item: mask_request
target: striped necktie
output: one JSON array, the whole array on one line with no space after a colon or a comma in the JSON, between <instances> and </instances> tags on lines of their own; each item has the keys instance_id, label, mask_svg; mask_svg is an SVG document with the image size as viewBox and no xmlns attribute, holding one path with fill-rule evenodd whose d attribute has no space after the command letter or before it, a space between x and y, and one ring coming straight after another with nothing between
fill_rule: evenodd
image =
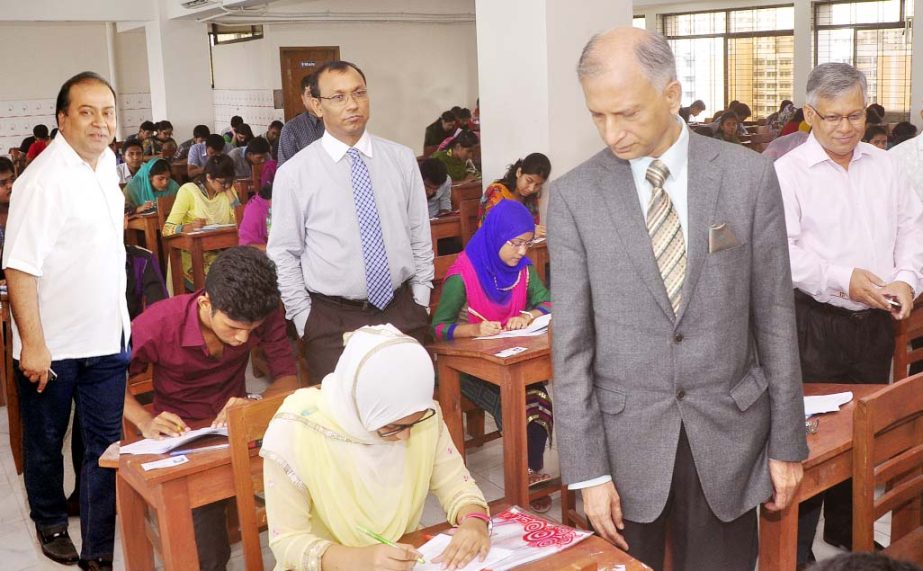
<instances>
[{"instance_id":1,"label":"striped necktie","mask_svg":"<svg viewBox=\"0 0 923 571\"><path fill-rule=\"evenodd\" d=\"M682 300L681 292L685 276L686 262L686 251L683 234L678 216L669 196L664 190L663 185L669 174L669 169L662 161L654 159L646 173L646 180L652 185L652 192L647 211L647 227L651 238L654 255L675 315L678 311Z\"/></svg>"},{"instance_id":2,"label":"striped necktie","mask_svg":"<svg viewBox=\"0 0 923 571\"><path fill-rule=\"evenodd\" d=\"M351 181L353 189L353 196L358 219L365 269L368 300L372 305L381 310L388 306L393 298L393 289L391 283L390 270L374 193L368 169L358 150L351 147L347 152L351 163Z\"/></svg>"}]
</instances>

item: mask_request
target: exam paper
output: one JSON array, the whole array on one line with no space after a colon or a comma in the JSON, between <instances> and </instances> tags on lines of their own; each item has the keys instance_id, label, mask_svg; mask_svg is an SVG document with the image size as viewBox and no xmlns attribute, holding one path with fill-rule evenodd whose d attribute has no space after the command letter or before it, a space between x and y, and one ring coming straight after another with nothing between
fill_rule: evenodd
<instances>
[{"instance_id":1,"label":"exam paper","mask_svg":"<svg viewBox=\"0 0 923 571\"><path fill-rule=\"evenodd\" d=\"M217 428L205 427L200 429L190 431L180 436L160 439L161 440L149 439L145 439L126 445L120 446L120 454L162 454L195 440L206 436L213 435L228 436L227 428Z\"/></svg>"},{"instance_id":2,"label":"exam paper","mask_svg":"<svg viewBox=\"0 0 923 571\"><path fill-rule=\"evenodd\" d=\"M845 392L828 395L808 396L804 396L805 417L823 413L838 411L842 405L849 403L853 398L853 394L850 390Z\"/></svg>"},{"instance_id":3,"label":"exam paper","mask_svg":"<svg viewBox=\"0 0 923 571\"><path fill-rule=\"evenodd\" d=\"M476 337L476 339L496 339L522 337L538 336L544 334L547 330L550 324L551 318L551 314L545 314L532 320L528 327L519 330L505 331L495 335L491 336Z\"/></svg>"},{"instance_id":4,"label":"exam paper","mask_svg":"<svg viewBox=\"0 0 923 571\"><path fill-rule=\"evenodd\" d=\"M439 534L418 549L427 562L426 564L418 564L413 567L414 571L443 571L442 563L432 563L432 560L442 554L449 544L451 540L451 536L444 534ZM477 556L466 566L459 568L459 571L479 571L482 569L489 569L497 563L510 556L512 552L509 550L496 547L491 547L487 557L484 561L480 561Z\"/></svg>"}]
</instances>

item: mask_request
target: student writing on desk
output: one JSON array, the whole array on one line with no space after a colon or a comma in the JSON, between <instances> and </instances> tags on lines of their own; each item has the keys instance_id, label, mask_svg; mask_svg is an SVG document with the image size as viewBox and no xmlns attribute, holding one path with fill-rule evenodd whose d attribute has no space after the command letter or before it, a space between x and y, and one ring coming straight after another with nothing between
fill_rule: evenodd
<instances>
[{"instance_id":1,"label":"student writing on desk","mask_svg":"<svg viewBox=\"0 0 923 571\"><path fill-rule=\"evenodd\" d=\"M189 429L189 425L212 421L212 426L225 426L229 407L246 401L245 373L251 349L258 346L267 354L273 384L268 391L289 390L297 386L294 363L281 312L274 265L261 251L248 247L237 247L225 251L217 257L206 280L204 291L178 296L159 302L140 315L133 323L133 353L130 371L137 372L153 364L153 413L145 409L130 393L126 395L125 416L147 438L178 435ZM202 569L224 569L230 555L230 548L226 532L226 500L193 510L197 549Z\"/></svg>"},{"instance_id":2,"label":"student writing on desk","mask_svg":"<svg viewBox=\"0 0 923 571\"><path fill-rule=\"evenodd\" d=\"M545 226L541 224L539 206L539 202L543 185L550 175L551 167L549 158L541 153L532 153L510 165L503 179L496 180L486 188L479 207L479 224L482 224L488 212L502 200L514 200L526 206L534 218L536 238L543 238L546 234Z\"/></svg>"},{"instance_id":3,"label":"student writing on desk","mask_svg":"<svg viewBox=\"0 0 923 571\"><path fill-rule=\"evenodd\" d=\"M437 339L486 336L505 330L526 328L534 318L550 312L550 294L543 284L531 262L525 255L534 235L534 221L528 210L517 202L504 199L490 211L483 226L477 231L447 273L438 307L433 317L434 333ZM527 389L527 433L530 486L551 479L542 473L544 448L552 429L552 414L551 401L542 383L536 383ZM461 390L466 397L491 414L500 430L502 426L499 386L462 374ZM550 498L546 496L531 502L532 510L543 513L550 509Z\"/></svg>"},{"instance_id":4,"label":"student writing on desk","mask_svg":"<svg viewBox=\"0 0 923 571\"><path fill-rule=\"evenodd\" d=\"M150 160L142 166L124 189L126 204L132 208L134 213L143 213L155 207L157 199L161 197L175 196L179 190L179 186L171 177L170 164L162 159L156 158Z\"/></svg>"},{"instance_id":5,"label":"student writing on desk","mask_svg":"<svg viewBox=\"0 0 923 571\"><path fill-rule=\"evenodd\" d=\"M263 439L264 475L270 546L280 569L304 571L412 569L419 555L411 545L380 545L361 530L367 529L393 542L419 527L427 494L434 494L447 514L448 522L458 527L448 548L432 563L444 563L447 569L461 568L477 556L486 557L490 547L487 504L452 441L437 404L433 401L434 375L432 362L426 350L415 340L390 325L364 327L350 334L334 371L324 378L321 386L299 390L287 398L271 422Z\"/></svg>"}]
</instances>

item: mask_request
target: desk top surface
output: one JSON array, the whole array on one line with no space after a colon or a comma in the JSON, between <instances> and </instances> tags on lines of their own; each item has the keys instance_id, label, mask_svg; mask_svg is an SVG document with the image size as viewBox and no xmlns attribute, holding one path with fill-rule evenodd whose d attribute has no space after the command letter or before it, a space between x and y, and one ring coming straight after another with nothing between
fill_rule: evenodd
<instances>
[{"instance_id":1,"label":"desk top surface","mask_svg":"<svg viewBox=\"0 0 923 571\"><path fill-rule=\"evenodd\" d=\"M484 340L480 340L472 338L457 339L450 341L438 341L428 345L427 348L437 355L468 357L474 357L505 365L513 364L537 358L550 357L550 342L548 332L541 335L528 337L518 337ZM512 356L503 358L494 355L502 350L517 346L526 348L527 350Z\"/></svg>"},{"instance_id":2,"label":"desk top surface","mask_svg":"<svg viewBox=\"0 0 923 571\"><path fill-rule=\"evenodd\" d=\"M808 459L804 463L805 468L810 468L828 459L852 448L853 432L853 416L856 400L869 395L887 386L880 384L845 384L823 383L806 383L803 388L806 396L831 394L849 391L853 392L853 400L842 406L838 412L816 415L818 422L818 431L814 434L809 434L807 438L810 451Z\"/></svg>"}]
</instances>

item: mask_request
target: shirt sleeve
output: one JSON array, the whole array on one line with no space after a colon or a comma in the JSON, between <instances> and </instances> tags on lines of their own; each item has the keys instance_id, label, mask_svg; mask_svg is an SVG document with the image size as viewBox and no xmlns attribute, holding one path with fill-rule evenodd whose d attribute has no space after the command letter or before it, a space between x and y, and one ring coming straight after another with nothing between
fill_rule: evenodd
<instances>
[{"instance_id":1,"label":"shirt sleeve","mask_svg":"<svg viewBox=\"0 0 923 571\"><path fill-rule=\"evenodd\" d=\"M284 125L280 135L278 146L278 166L280 166L297 152L297 147L294 138L294 122L297 118Z\"/></svg>"},{"instance_id":2,"label":"shirt sleeve","mask_svg":"<svg viewBox=\"0 0 923 571\"><path fill-rule=\"evenodd\" d=\"M528 267L528 288L527 293L529 309L539 309L543 313L547 314L551 312L551 298L550 293L543 283L534 265L530 264Z\"/></svg>"},{"instance_id":3,"label":"shirt sleeve","mask_svg":"<svg viewBox=\"0 0 923 571\"><path fill-rule=\"evenodd\" d=\"M191 147L187 157L187 164L190 165L200 167L204 166L201 154L198 152L199 148L197 143Z\"/></svg>"},{"instance_id":4,"label":"shirt sleeve","mask_svg":"<svg viewBox=\"0 0 923 571\"><path fill-rule=\"evenodd\" d=\"M193 209L193 198L188 188L184 185L179 191L173 206L162 230L163 237L175 234L182 231L182 226L186 217L188 212Z\"/></svg>"},{"instance_id":5,"label":"shirt sleeve","mask_svg":"<svg viewBox=\"0 0 923 571\"><path fill-rule=\"evenodd\" d=\"M430 490L440 503L446 514L448 523L456 526L458 514L461 508L471 505L476 505L488 511L488 506L483 494L465 466L463 458L456 448L450 436L441 414L436 417L439 423L439 434L430 486Z\"/></svg>"},{"instance_id":6,"label":"shirt sleeve","mask_svg":"<svg viewBox=\"0 0 923 571\"><path fill-rule=\"evenodd\" d=\"M421 175L415 159L408 148L404 155L404 174L410 185L408 201L408 219L410 226L410 237L414 266L414 274L411 280L411 284L414 300L421 306L428 307L431 293L432 284L435 274L433 261L434 256L426 195Z\"/></svg>"},{"instance_id":7,"label":"shirt sleeve","mask_svg":"<svg viewBox=\"0 0 923 571\"><path fill-rule=\"evenodd\" d=\"M848 292L853 268L848 266L834 264L802 246L801 241L801 209L798 196L798 174L790 162L785 161L781 163L777 161L775 167L783 198L793 285L808 294L814 296L824 293L835 295Z\"/></svg>"},{"instance_id":8,"label":"shirt sleeve","mask_svg":"<svg viewBox=\"0 0 923 571\"><path fill-rule=\"evenodd\" d=\"M62 198L53 186L47 186L35 180L30 180L14 186L5 235L3 258L3 267L7 269L15 269L37 277L42 277L46 259L54 249L70 211L69 201Z\"/></svg>"},{"instance_id":9,"label":"shirt sleeve","mask_svg":"<svg viewBox=\"0 0 923 571\"><path fill-rule=\"evenodd\" d=\"M451 179L447 178L446 182L439 188L439 211L452 211L451 196L451 186L452 184Z\"/></svg>"},{"instance_id":10,"label":"shirt sleeve","mask_svg":"<svg viewBox=\"0 0 923 571\"><path fill-rule=\"evenodd\" d=\"M154 325L154 319L151 313L143 312L133 320L131 325L132 335L132 350L131 359L129 367L129 374L133 375L144 371L147 366L158 361L158 352L153 332L157 329Z\"/></svg>"},{"instance_id":11,"label":"shirt sleeve","mask_svg":"<svg viewBox=\"0 0 923 571\"><path fill-rule=\"evenodd\" d=\"M259 223L265 227L265 219L260 220L262 211L255 201L251 200L244 209L243 218L238 229L240 245L261 244L266 242L260 238Z\"/></svg>"},{"instance_id":12,"label":"shirt sleeve","mask_svg":"<svg viewBox=\"0 0 923 571\"><path fill-rule=\"evenodd\" d=\"M919 295L923 286L923 204L915 193L903 167L895 160L897 174L895 178L895 191L897 195L897 232L894 256L895 271L892 281L904 281Z\"/></svg>"},{"instance_id":13,"label":"shirt sleeve","mask_svg":"<svg viewBox=\"0 0 923 571\"><path fill-rule=\"evenodd\" d=\"M306 488L297 486L291 481L283 468L276 462L267 458L264 462L264 488L269 535L269 544L277 563L277 568L298 571L315 571L321 569L320 561L325 551L333 543L311 533L312 529L312 501L310 493Z\"/></svg>"},{"instance_id":14,"label":"shirt sleeve","mask_svg":"<svg viewBox=\"0 0 923 571\"><path fill-rule=\"evenodd\" d=\"M461 277L457 275L452 275L443 282L443 286L438 305L432 317L434 337L439 340L451 340L454 336L454 330L457 324L459 314L466 302L466 291L464 283Z\"/></svg>"},{"instance_id":15,"label":"shirt sleeve","mask_svg":"<svg viewBox=\"0 0 923 571\"><path fill-rule=\"evenodd\" d=\"M293 321L300 337L304 337L304 331L311 307L311 303L300 261L305 249L305 218L304 207L299 201L299 186L290 169L278 169L273 188L273 207L271 211L272 230L267 245L267 254L277 266L278 283L287 318Z\"/></svg>"},{"instance_id":16,"label":"shirt sleeve","mask_svg":"<svg viewBox=\"0 0 923 571\"><path fill-rule=\"evenodd\" d=\"M275 380L282 377L296 375L296 367L291 346L286 333L286 327L281 310L277 310L272 313L261 326L264 330L260 345L265 351L270 371L271 379Z\"/></svg>"},{"instance_id":17,"label":"shirt sleeve","mask_svg":"<svg viewBox=\"0 0 923 571\"><path fill-rule=\"evenodd\" d=\"M606 475L584 481L573 483L568 485L568 490L577 490L591 487L607 483L612 481L611 475Z\"/></svg>"}]
</instances>

